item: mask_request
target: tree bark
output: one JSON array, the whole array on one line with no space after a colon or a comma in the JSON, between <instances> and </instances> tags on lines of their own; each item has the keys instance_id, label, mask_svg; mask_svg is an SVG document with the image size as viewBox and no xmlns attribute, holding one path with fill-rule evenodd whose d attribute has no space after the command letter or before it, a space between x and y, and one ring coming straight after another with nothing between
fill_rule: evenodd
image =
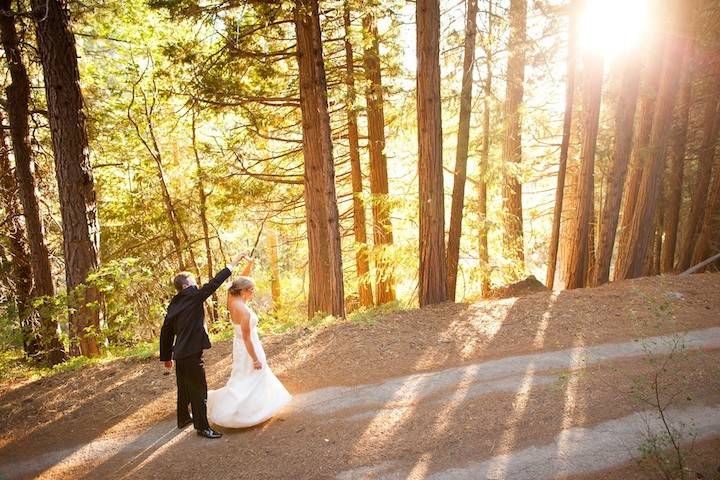
<instances>
[{"instance_id":1,"label":"tree bark","mask_svg":"<svg viewBox=\"0 0 720 480\"><path fill-rule=\"evenodd\" d=\"M692 54L690 52L684 63L680 89L680 94L676 108L676 116L672 132L671 147L669 153L669 169L665 184L666 195L666 205L662 224L664 241L661 250L660 271L663 273L672 271L674 268L680 210L682 202L682 189L684 173L684 166L692 88Z\"/></svg>"},{"instance_id":2,"label":"tree bark","mask_svg":"<svg viewBox=\"0 0 720 480\"><path fill-rule=\"evenodd\" d=\"M392 267L387 247L393 243L392 225L390 218L389 188L388 184L387 163L385 152L385 124L383 104L384 100L379 51L379 38L375 16L379 1L373 0L363 5L367 12L363 19L363 29L366 47L363 54L365 75L368 81L366 93L369 155L370 159L370 185L372 197L374 255L376 280L375 284L376 304L381 305L395 300L394 280L392 274Z\"/></svg>"},{"instance_id":3,"label":"tree bark","mask_svg":"<svg viewBox=\"0 0 720 480\"><path fill-rule=\"evenodd\" d=\"M351 24L349 7L347 1L344 4L344 21L345 35L344 42L346 58L346 85L347 89L346 108L348 124L348 134L351 169L351 177L353 192L353 222L355 241L355 255L358 280L358 293L360 305L367 307L374 304L369 265L366 226L366 219L365 206L363 198L362 172L359 145L359 136L355 106L356 96L353 47L350 41Z\"/></svg>"},{"instance_id":4,"label":"tree bark","mask_svg":"<svg viewBox=\"0 0 720 480\"><path fill-rule=\"evenodd\" d=\"M599 239L593 283L595 286L608 282L614 244L616 236L619 214L628 165L631 153L634 128L634 121L638 99L641 67L634 54L626 60L623 69L623 77L619 96L616 108L615 127L615 141L612 160L607 183L607 190L602 211L598 235Z\"/></svg>"},{"instance_id":5,"label":"tree bark","mask_svg":"<svg viewBox=\"0 0 720 480\"><path fill-rule=\"evenodd\" d=\"M18 201L16 196L17 186L12 170L9 157L10 148L7 139L6 129L0 130L0 198L3 203L5 218L2 223L3 229L3 236L7 239L3 247L7 246L11 259L8 273L11 302L15 308L15 313L20 327L25 355L30 358L36 357L43 352L41 343L33 324L34 320L31 309L32 279L31 259L29 255L25 238L25 229L20 219L21 214ZM4 115L0 112L0 126L4 123Z\"/></svg>"},{"instance_id":6,"label":"tree bark","mask_svg":"<svg viewBox=\"0 0 720 480\"><path fill-rule=\"evenodd\" d=\"M518 178L518 169L522 159L521 140L522 122L521 109L524 92L527 0L511 0L509 16L510 27L509 50L505 104L504 141L502 151L502 159L504 171L502 191L503 201L503 249L505 257L517 262L516 272L524 272L523 224L522 211L522 186Z\"/></svg>"},{"instance_id":7,"label":"tree bark","mask_svg":"<svg viewBox=\"0 0 720 480\"><path fill-rule=\"evenodd\" d=\"M6 89L8 118L15 162L15 171L27 234L32 268L33 298L50 297L55 295L49 252L45 242L45 230L39 207L34 176L34 158L30 142L29 117L30 81L21 53L13 15L11 11L11 0L0 0L0 37L2 41L11 81ZM65 359L65 352L57 333L57 323L49 309L41 305L36 312L40 326L39 333L43 360L50 365L58 364Z\"/></svg>"},{"instance_id":8,"label":"tree bark","mask_svg":"<svg viewBox=\"0 0 720 480\"><path fill-rule=\"evenodd\" d=\"M653 125L653 120L661 73L662 61L664 54L663 42L658 38L654 39L651 36L650 43L656 42L659 47L651 49L647 56L645 70L643 74L644 80L642 85L638 112L639 122L636 132L633 149L629 166L629 170L624 189L624 198L621 216L619 220L620 224L617 254L614 270L614 279L620 279L618 272L623 271L626 267L632 245L629 244L629 231L636 204L640 181L644 165L648 163L650 135Z\"/></svg>"},{"instance_id":9,"label":"tree bark","mask_svg":"<svg viewBox=\"0 0 720 480\"><path fill-rule=\"evenodd\" d=\"M33 12L36 25L36 34L43 70L48 108L48 116L52 140L63 227L63 240L67 289L78 296L76 308L70 315L70 323L74 340L78 341L80 353L87 356L97 356L100 352L98 340L100 321L100 314L97 306L101 298L96 287L84 284L89 274L99 266L99 229L93 175L89 157L89 147L82 94L80 89L76 47L66 2L62 0L32 0Z\"/></svg>"},{"instance_id":10,"label":"tree bark","mask_svg":"<svg viewBox=\"0 0 720 480\"><path fill-rule=\"evenodd\" d=\"M629 231L629 237L627 262L619 272L621 278L635 278L645 274L646 257L656 231L655 224L657 204L661 190L662 173L672 124L672 113L679 84L680 70L688 45L687 36L679 36L668 41L666 49L656 107L653 117L648 162L643 169L638 191L637 201ZM684 25L679 20L681 13L681 8L676 7L677 25Z\"/></svg>"},{"instance_id":11,"label":"tree bark","mask_svg":"<svg viewBox=\"0 0 720 480\"><path fill-rule=\"evenodd\" d=\"M563 129L554 208L549 252L548 257L546 279L546 285L549 289L553 290L556 270L563 203L564 191L570 140L572 128L572 118L575 88L576 54L577 30L577 20L579 5L579 0L571 0L570 9L569 30L567 44L568 51L567 60L565 109L563 120Z\"/></svg>"},{"instance_id":12,"label":"tree bark","mask_svg":"<svg viewBox=\"0 0 720 480\"><path fill-rule=\"evenodd\" d=\"M440 13L439 0L417 0L416 5L417 39L417 100L418 148L419 164L418 168L419 186L419 245L420 249L419 278L419 302L421 307L448 300L444 237L444 195L442 161L442 136L441 113L439 47Z\"/></svg>"},{"instance_id":13,"label":"tree bark","mask_svg":"<svg viewBox=\"0 0 720 480\"><path fill-rule=\"evenodd\" d=\"M297 39L297 55L300 77L300 99L303 124L303 146L305 174L305 194L309 255L309 281L308 312L309 318L320 312L345 317L343 276L338 211L335 186L335 177L327 99L327 87L322 52L322 44L317 0L296 0L294 13Z\"/></svg>"},{"instance_id":14,"label":"tree bark","mask_svg":"<svg viewBox=\"0 0 720 480\"><path fill-rule=\"evenodd\" d=\"M485 50L486 58L486 73L483 96L483 133L482 148L479 168L478 195L480 225L479 230L479 257L482 269L481 278L481 295L486 298L490 292L490 280L488 236L489 224L487 218L487 176L489 161L490 137L490 108L492 95L493 75L493 46L487 41ZM488 7L487 18L488 38L493 38L493 0L488 0L487 9Z\"/></svg>"},{"instance_id":15,"label":"tree bark","mask_svg":"<svg viewBox=\"0 0 720 480\"><path fill-rule=\"evenodd\" d=\"M478 9L477 0L467 0L467 8L465 34L463 72L460 99L460 105L458 135L451 210L447 250L448 292L449 299L454 301L456 297L456 288L463 214L469 143L473 74L477 29L476 20Z\"/></svg>"},{"instance_id":16,"label":"tree bark","mask_svg":"<svg viewBox=\"0 0 720 480\"><path fill-rule=\"evenodd\" d=\"M703 218L698 236L693 249L691 265L695 265L700 263L709 255L716 252L709 252L710 241L712 237L711 235L714 229L714 224L717 218L720 207L720 154L716 154L714 170L713 183L710 190L710 195L708 196Z\"/></svg>"},{"instance_id":17,"label":"tree bark","mask_svg":"<svg viewBox=\"0 0 720 480\"><path fill-rule=\"evenodd\" d=\"M567 275L565 283L568 289L584 287L588 272L589 250L589 239L590 223L594 222L593 211L594 163L597 141L603 74L603 63L602 56L598 54L588 53L585 59L585 76L583 84L583 129L581 159L581 167L578 179L578 207L575 218L575 227L572 232L569 245Z\"/></svg>"},{"instance_id":18,"label":"tree bark","mask_svg":"<svg viewBox=\"0 0 720 480\"><path fill-rule=\"evenodd\" d=\"M280 274L278 262L278 237L275 230L271 229L268 233L268 255L270 264L271 284L271 291L273 306L274 310L280 306L281 300L281 291Z\"/></svg>"},{"instance_id":19,"label":"tree bark","mask_svg":"<svg viewBox=\"0 0 720 480\"><path fill-rule=\"evenodd\" d=\"M684 232L684 237L679 257L678 270L683 271L690 267L696 239L700 229L701 219L703 218L709 189L713 160L720 132L720 80L717 75L711 79L712 83L709 96L705 101L705 110L703 120L704 127L702 144L699 153L698 166L696 179L692 194L690 210Z\"/></svg>"}]
</instances>

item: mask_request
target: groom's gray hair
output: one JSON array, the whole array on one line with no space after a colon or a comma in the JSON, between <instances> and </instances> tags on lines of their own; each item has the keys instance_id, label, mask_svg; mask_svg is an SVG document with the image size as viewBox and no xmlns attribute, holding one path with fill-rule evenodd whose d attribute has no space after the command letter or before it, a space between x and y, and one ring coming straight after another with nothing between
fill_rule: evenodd
<instances>
[{"instance_id":1,"label":"groom's gray hair","mask_svg":"<svg viewBox=\"0 0 720 480\"><path fill-rule=\"evenodd\" d=\"M173 281L173 283L177 291L180 292L188 285L190 284L190 279L194 279L194 275L190 272L184 271L176 275Z\"/></svg>"}]
</instances>

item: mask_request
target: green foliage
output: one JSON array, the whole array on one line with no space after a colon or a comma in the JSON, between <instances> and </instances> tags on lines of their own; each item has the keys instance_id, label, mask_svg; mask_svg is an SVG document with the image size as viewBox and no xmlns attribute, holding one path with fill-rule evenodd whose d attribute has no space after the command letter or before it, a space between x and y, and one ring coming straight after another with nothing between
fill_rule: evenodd
<instances>
[{"instance_id":1,"label":"green foliage","mask_svg":"<svg viewBox=\"0 0 720 480\"><path fill-rule=\"evenodd\" d=\"M165 304L171 293L170 287L159 283L151 269L143 265L135 258L126 258L119 260L106 262L88 277L88 284L94 286L101 292L103 301L101 306L105 322L102 334L112 345L128 347L157 337L164 316Z\"/></svg>"},{"instance_id":2,"label":"green foliage","mask_svg":"<svg viewBox=\"0 0 720 480\"><path fill-rule=\"evenodd\" d=\"M408 307L404 306L398 300L382 305L370 308L362 307L352 312L348 315L348 319L350 322L369 325L375 325L382 317L391 313L399 312L404 310Z\"/></svg>"},{"instance_id":3,"label":"green foliage","mask_svg":"<svg viewBox=\"0 0 720 480\"><path fill-rule=\"evenodd\" d=\"M659 474L667 480L688 478L690 471L686 465L687 455L693 448L684 446L684 439L691 438L693 426L673 423L668 412L671 407L681 401L692 402L691 397L685 394L682 384L683 379L691 378L692 373L682 367L682 360L687 358L689 354L684 342L684 334L680 333L669 336L662 344L640 339L645 355L645 360L650 369L649 373L633 377L631 389L629 393L631 400L643 406L650 406L664 429L658 432L648 429L645 440L639 448L643 462L649 466L655 475ZM642 294L645 310L649 315L645 323L655 321L658 326L676 322L671 299L666 292L658 298ZM637 315L631 312L631 318L637 323ZM660 355L659 350L666 352Z\"/></svg>"}]
</instances>

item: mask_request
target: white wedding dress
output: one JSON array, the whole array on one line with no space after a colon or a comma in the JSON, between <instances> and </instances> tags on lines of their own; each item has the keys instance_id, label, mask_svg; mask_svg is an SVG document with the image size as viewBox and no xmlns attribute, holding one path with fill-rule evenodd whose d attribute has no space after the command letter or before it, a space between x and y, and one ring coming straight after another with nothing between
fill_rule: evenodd
<instances>
[{"instance_id":1,"label":"white wedding dress","mask_svg":"<svg viewBox=\"0 0 720 480\"><path fill-rule=\"evenodd\" d=\"M225 386L217 390L208 390L207 405L207 417L212 424L232 428L242 428L259 424L269 419L288 403L292 397L282 384L272 372L266 362L266 356L258 336L257 329L258 317L251 309L250 328L250 337L257 356L263 366L260 370L253 369L253 363L244 343L240 325L234 323L233 362L231 375Z\"/></svg>"}]
</instances>

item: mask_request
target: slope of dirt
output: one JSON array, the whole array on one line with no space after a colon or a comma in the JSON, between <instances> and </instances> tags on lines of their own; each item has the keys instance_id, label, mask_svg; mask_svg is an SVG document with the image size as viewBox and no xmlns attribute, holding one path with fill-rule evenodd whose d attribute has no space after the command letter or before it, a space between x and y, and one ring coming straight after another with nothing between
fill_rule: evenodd
<instances>
[{"instance_id":1,"label":"slope of dirt","mask_svg":"<svg viewBox=\"0 0 720 480\"><path fill-rule=\"evenodd\" d=\"M684 277L660 277L640 279L583 290L539 293L524 297L465 304L446 304L388 315L373 324L338 323L312 331L305 330L263 339L271 367L294 395L325 387L367 384L418 372L430 371L508 356L599 344L720 325L720 274L703 274ZM0 467L13 459L35 457L55 452L58 464L85 443L148 430L162 420L173 419L175 403L174 377L164 376L158 360L141 361L121 361L24 384L0 386ZM231 342L219 342L205 354L210 388L216 388L226 381L230 370ZM333 424L309 435L300 419L288 419L279 436L294 434L286 439L299 449L317 436L342 438L346 426ZM698 371L710 376L687 387L717 403L716 392L707 381L718 378L716 353L712 359L698 359ZM360 453L353 449L357 464L383 455L372 442ZM271 458L273 438L264 438L258 451L250 450L251 457ZM549 389L538 406L538 418L543 418L542 407L554 404L561 393ZM445 437L447 449L459 448L450 432ZM514 403L511 394L492 394L500 401ZM411 441L423 433L413 428L405 432ZM323 453L313 447L305 450L310 459ZM600 395L612 400L612 387ZM353 463L349 454L335 459ZM255 437L269 428L266 424L256 431ZM180 449L173 457L184 455ZM303 457L299 450L293 458ZM336 448L346 448L340 441ZM474 412L470 407L463 415ZM231 442L238 434L228 436Z\"/></svg>"}]
</instances>

